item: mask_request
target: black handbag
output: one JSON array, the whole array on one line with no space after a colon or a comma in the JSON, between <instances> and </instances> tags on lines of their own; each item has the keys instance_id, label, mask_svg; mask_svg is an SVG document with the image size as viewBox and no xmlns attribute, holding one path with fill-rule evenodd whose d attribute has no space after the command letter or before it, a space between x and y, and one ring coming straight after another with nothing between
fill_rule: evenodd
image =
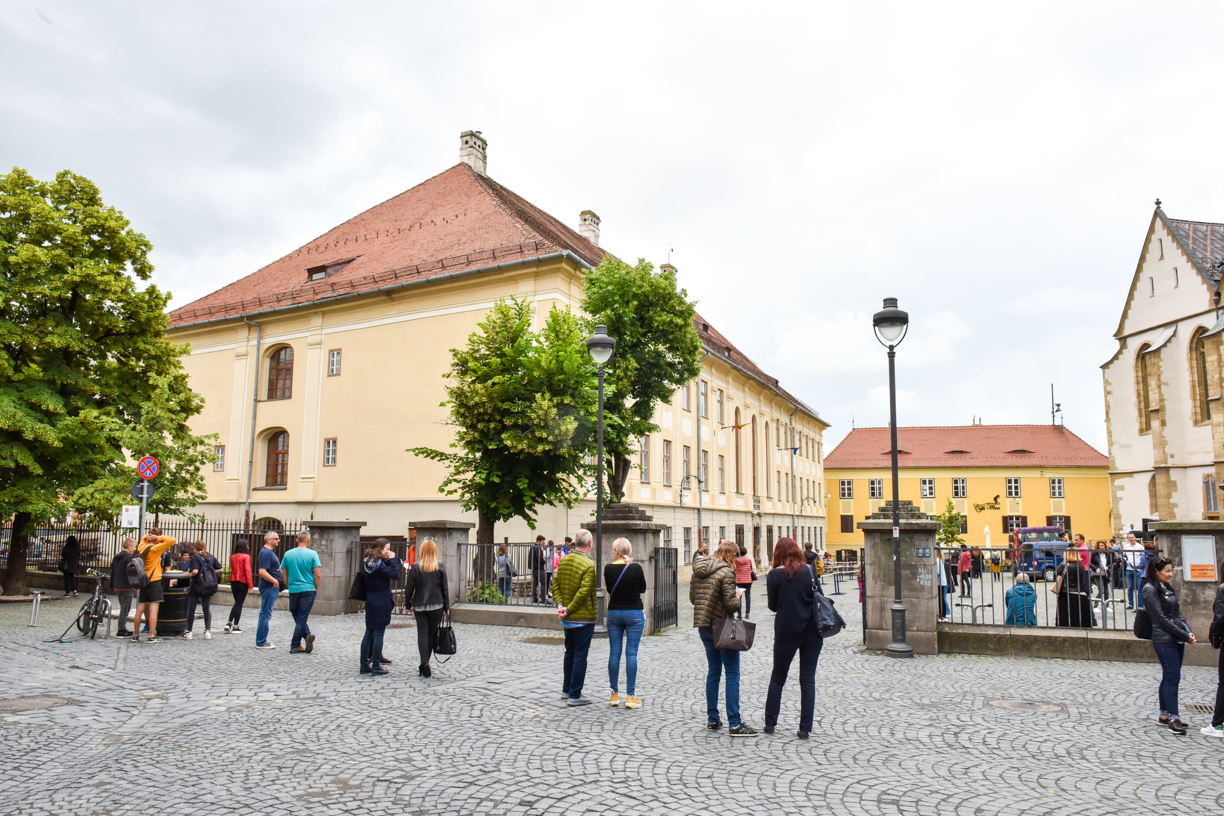
<instances>
[{"instance_id":1,"label":"black handbag","mask_svg":"<svg viewBox=\"0 0 1224 816\"><path fill-rule=\"evenodd\" d=\"M1139 609L1136 613L1133 626L1133 631L1136 638L1146 640L1152 640L1153 626L1151 618L1148 612L1144 609Z\"/></svg>"},{"instance_id":2,"label":"black handbag","mask_svg":"<svg viewBox=\"0 0 1224 816\"><path fill-rule=\"evenodd\" d=\"M817 629L822 638L828 638L839 634L846 625L844 620L837 611L832 600L825 596L813 569L809 566L812 573L812 585L813 591L812 614Z\"/></svg>"},{"instance_id":3,"label":"black handbag","mask_svg":"<svg viewBox=\"0 0 1224 816\"><path fill-rule=\"evenodd\" d=\"M457 652L457 645L455 633L450 623L449 613L446 613L438 626L436 633L436 642L433 650L435 654L439 655L454 656ZM448 661L440 661L444 663Z\"/></svg>"},{"instance_id":4,"label":"black handbag","mask_svg":"<svg viewBox=\"0 0 1224 816\"><path fill-rule=\"evenodd\" d=\"M363 568L359 566L358 570L354 577L348 596L348 600L359 601L366 601L367 597L367 592Z\"/></svg>"},{"instance_id":5,"label":"black handbag","mask_svg":"<svg viewBox=\"0 0 1224 816\"><path fill-rule=\"evenodd\" d=\"M733 617L726 617L712 625L714 644L719 650L748 651L754 642L756 623L744 620L738 616Z\"/></svg>"}]
</instances>

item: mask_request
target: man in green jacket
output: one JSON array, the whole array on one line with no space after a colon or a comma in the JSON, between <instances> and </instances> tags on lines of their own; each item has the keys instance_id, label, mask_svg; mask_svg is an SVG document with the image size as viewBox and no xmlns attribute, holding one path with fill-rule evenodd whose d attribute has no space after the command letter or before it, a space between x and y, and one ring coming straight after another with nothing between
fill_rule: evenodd
<instances>
[{"instance_id":1,"label":"man in green jacket","mask_svg":"<svg viewBox=\"0 0 1224 816\"><path fill-rule=\"evenodd\" d=\"M589 555L592 545L592 536L588 530L579 530L575 537L574 550L560 561L553 583L553 594L565 635L565 653L563 665L563 696L569 706L583 706L592 704L592 700L582 695L588 659L596 618L596 568Z\"/></svg>"}]
</instances>

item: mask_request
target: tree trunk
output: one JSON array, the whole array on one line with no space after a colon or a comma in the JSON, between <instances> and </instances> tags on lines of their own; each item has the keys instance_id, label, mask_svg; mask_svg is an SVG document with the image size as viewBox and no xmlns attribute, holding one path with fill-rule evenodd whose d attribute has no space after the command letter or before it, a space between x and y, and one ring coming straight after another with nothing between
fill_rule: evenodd
<instances>
[{"instance_id":1,"label":"tree trunk","mask_svg":"<svg viewBox=\"0 0 1224 816\"><path fill-rule=\"evenodd\" d=\"M3 582L3 595L24 595L28 593L27 574L28 535L33 515L29 513L17 513L13 520L6 569Z\"/></svg>"},{"instance_id":2,"label":"tree trunk","mask_svg":"<svg viewBox=\"0 0 1224 816\"><path fill-rule=\"evenodd\" d=\"M616 504L624 499L626 482L630 471L631 464L629 457L611 457L607 459L606 486L606 492L605 501L609 504Z\"/></svg>"},{"instance_id":3,"label":"tree trunk","mask_svg":"<svg viewBox=\"0 0 1224 816\"><path fill-rule=\"evenodd\" d=\"M494 531L495 517L482 511L478 511L478 523L476 529L475 543L482 546L477 546L472 561L472 584L478 594L487 587L496 587L496 549L494 545Z\"/></svg>"}]
</instances>

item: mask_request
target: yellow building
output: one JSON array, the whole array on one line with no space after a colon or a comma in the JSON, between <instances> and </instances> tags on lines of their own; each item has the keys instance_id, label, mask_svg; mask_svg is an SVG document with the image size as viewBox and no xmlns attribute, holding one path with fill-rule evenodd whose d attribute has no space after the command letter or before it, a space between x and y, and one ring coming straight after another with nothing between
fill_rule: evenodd
<instances>
[{"instance_id":1,"label":"yellow building","mask_svg":"<svg viewBox=\"0 0 1224 816\"><path fill-rule=\"evenodd\" d=\"M476 520L438 492L444 466L406 453L415 445L446 449L452 438L442 403L451 349L462 345L496 300L512 296L532 302L538 326L551 308L577 308L582 296L583 273L601 260L598 216L585 210L575 231L486 176L486 142L477 132L462 133L460 164L346 222L271 264L170 314L170 338L191 345L184 363L194 389L205 397L205 410L192 422L195 432L219 434L216 459L206 474L208 499L198 510L213 518L358 519L368 521L364 535L406 535L408 522L429 519ZM817 542L825 537L820 462L823 420L751 361L702 317L695 321L706 352L701 377L655 414L662 431L644 440L639 471L628 479L625 499L646 507L666 529L663 540L689 553L702 533L760 543L763 557L771 541L793 529ZM540 514L539 531L558 541L591 517L593 501L573 510L549 508ZM523 521L498 525L496 535L518 541L534 539ZM703 478L681 484L685 470Z\"/></svg>"},{"instance_id":2,"label":"yellow building","mask_svg":"<svg viewBox=\"0 0 1224 816\"><path fill-rule=\"evenodd\" d=\"M967 543L985 545L985 530L989 527L992 546L1005 546L1006 534L1018 526L1059 526L1092 540L1111 537L1108 459L1066 428L1054 425L973 425L954 427L898 428L899 496L931 516L944 512L950 499L955 510L966 518L962 528ZM828 534L829 550L862 550L863 534L855 525L892 499L891 446L889 428L854 428L825 459L830 507L838 509Z\"/></svg>"}]
</instances>

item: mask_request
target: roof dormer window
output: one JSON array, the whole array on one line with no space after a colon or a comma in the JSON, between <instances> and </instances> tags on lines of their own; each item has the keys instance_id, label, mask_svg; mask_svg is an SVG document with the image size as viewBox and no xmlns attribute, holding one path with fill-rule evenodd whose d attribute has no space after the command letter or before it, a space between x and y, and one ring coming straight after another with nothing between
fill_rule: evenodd
<instances>
[{"instance_id":1,"label":"roof dormer window","mask_svg":"<svg viewBox=\"0 0 1224 816\"><path fill-rule=\"evenodd\" d=\"M1033 453L1033 451L1022 449L1010 450L1009 453L1014 454L1028 454Z\"/></svg>"},{"instance_id":2,"label":"roof dormer window","mask_svg":"<svg viewBox=\"0 0 1224 816\"><path fill-rule=\"evenodd\" d=\"M969 453L968 451L962 450L951 450L944 453L951 455L955 454L956 455L960 455Z\"/></svg>"},{"instance_id":3,"label":"roof dormer window","mask_svg":"<svg viewBox=\"0 0 1224 816\"><path fill-rule=\"evenodd\" d=\"M307 278L309 282L313 282L323 280L342 270L355 259L351 258L346 260L329 264L307 268Z\"/></svg>"}]
</instances>

